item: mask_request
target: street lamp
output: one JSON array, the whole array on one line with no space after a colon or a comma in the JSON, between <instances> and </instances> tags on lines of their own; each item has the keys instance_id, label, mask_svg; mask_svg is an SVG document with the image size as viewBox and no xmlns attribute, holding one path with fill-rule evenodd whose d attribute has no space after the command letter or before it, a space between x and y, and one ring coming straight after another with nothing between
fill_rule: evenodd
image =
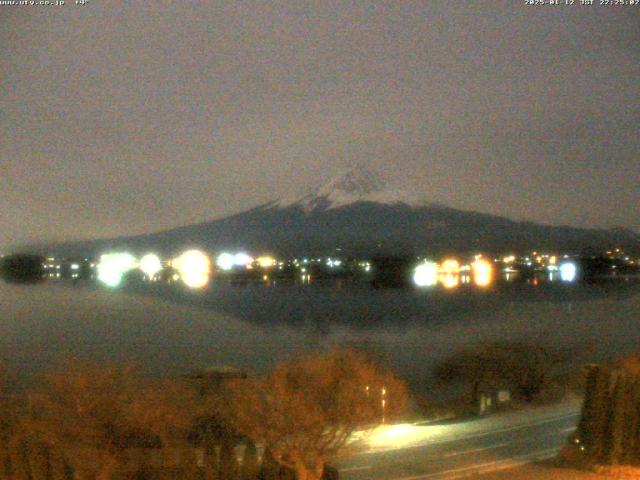
<instances>
[{"instance_id":1,"label":"street lamp","mask_svg":"<svg viewBox=\"0 0 640 480\"><path fill-rule=\"evenodd\" d=\"M382 416L382 424L385 424L385 417L386 397L386 387L383 386L381 392L381 396Z\"/></svg>"}]
</instances>

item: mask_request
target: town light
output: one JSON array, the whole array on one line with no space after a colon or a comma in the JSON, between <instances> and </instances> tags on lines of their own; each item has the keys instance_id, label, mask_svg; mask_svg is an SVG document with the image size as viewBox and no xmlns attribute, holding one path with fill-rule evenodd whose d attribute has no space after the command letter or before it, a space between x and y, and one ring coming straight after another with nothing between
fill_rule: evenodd
<instances>
[{"instance_id":1,"label":"town light","mask_svg":"<svg viewBox=\"0 0 640 480\"><path fill-rule=\"evenodd\" d=\"M442 283L445 288L450 289L454 288L458 286L460 282L460 276L457 274L447 274L443 276L442 277Z\"/></svg>"},{"instance_id":2,"label":"town light","mask_svg":"<svg viewBox=\"0 0 640 480\"><path fill-rule=\"evenodd\" d=\"M576 279L577 273L577 268L575 263L571 262L564 262L559 266L560 278L563 282L572 282Z\"/></svg>"},{"instance_id":3,"label":"town light","mask_svg":"<svg viewBox=\"0 0 640 480\"><path fill-rule=\"evenodd\" d=\"M162 269L162 264L160 258L156 254L150 253L145 255L140 259L139 263L139 267L142 272L150 279L156 276Z\"/></svg>"},{"instance_id":4,"label":"town light","mask_svg":"<svg viewBox=\"0 0 640 480\"><path fill-rule=\"evenodd\" d=\"M253 263L254 259L249 255L243 252L234 255L233 260L235 266L245 266L245 267L250 264Z\"/></svg>"},{"instance_id":5,"label":"town light","mask_svg":"<svg viewBox=\"0 0 640 480\"><path fill-rule=\"evenodd\" d=\"M211 263L209 257L204 253L198 250L190 250L185 252L173 262L173 266L179 271L182 280L189 288L201 288L208 284L209 280Z\"/></svg>"},{"instance_id":6,"label":"town light","mask_svg":"<svg viewBox=\"0 0 640 480\"><path fill-rule=\"evenodd\" d=\"M488 261L480 258L475 260L472 264L473 278L475 284L480 287L484 287L490 285L492 281L493 277L493 265Z\"/></svg>"},{"instance_id":7,"label":"town light","mask_svg":"<svg viewBox=\"0 0 640 480\"><path fill-rule=\"evenodd\" d=\"M234 255L225 252L220 254L217 258L216 263L219 268L223 270L227 271L232 269L234 265Z\"/></svg>"},{"instance_id":8,"label":"town light","mask_svg":"<svg viewBox=\"0 0 640 480\"><path fill-rule=\"evenodd\" d=\"M450 258L443 261L440 267L441 280L444 287L448 289L454 288L459 285L460 280L459 278L460 266L459 262L455 259Z\"/></svg>"},{"instance_id":9,"label":"town light","mask_svg":"<svg viewBox=\"0 0 640 480\"><path fill-rule=\"evenodd\" d=\"M433 286L437 283L438 277L438 265L433 262L426 262L417 266L414 271L413 280L415 284L419 287L429 287Z\"/></svg>"},{"instance_id":10,"label":"town light","mask_svg":"<svg viewBox=\"0 0 640 480\"><path fill-rule=\"evenodd\" d=\"M442 262L440 269L440 272L444 274L458 274L460 270L460 266L459 262L455 259L447 259Z\"/></svg>"},{"instance_id":11,"label":"town light","mask_svg":"<svg viewBox=\"0 0 640 480\"><path fill-rule=\"evenodd\" d=\"M270 256L261 256L256 259L257 265L263 268L270 268L276 265L277 261L272 257Z\"/></svg>"},{"instance_id":12,"label":"town light","mask_svg":"<svg viewBox=\"0 0 640 480\"><path fill-rule=\"evenodd\" d=\"M117 287L121 282L123 277L127 272L135 267L136 260L134 256L126 252L102 254L100 260L97 266L97 279L109 287Z\"/></svg>"}]
</instances>

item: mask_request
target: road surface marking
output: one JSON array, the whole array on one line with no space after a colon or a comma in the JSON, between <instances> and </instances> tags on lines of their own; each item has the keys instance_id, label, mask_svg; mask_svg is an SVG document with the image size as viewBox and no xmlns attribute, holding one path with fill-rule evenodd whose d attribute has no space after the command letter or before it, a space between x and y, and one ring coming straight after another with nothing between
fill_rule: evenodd
<instances>
[{"instance_id":1,"label":"road surface marking","mask_svg":"<svg viewBox=\"0 0 640 480\"><path fill-rule=\"evenodd\" d=\"M357 466L353 467L349 467L338 470L341 472L351 472L356 471L367 470L371 469L371 466Z\"/></svg>"},{"instance_id":2,"label":"road surface marking","mask_svg":"<svg viewBox=\"0 0 640 480\"><path fill-rule=\"evenodd\" d=\"M530 463L533 461L538 461L554 457L558 452L560 448L552 448L530 454L518 456L499 461L490 462L428 474L397 478L392 480L426 480L436 478L441 478L449 480L453 480L466 477L473 475L480 475L502 470L514 468Z\"/></svg>"},{"instance_id":3,"label":"road surface marking","mask_svg":"<svg viewBox=\"0 0 640 480\"><path fill-rule=\"evenodd\" d=\"M572 432L578 429L575 427L570 427L568 428L567 428L560 430L560 433L565 433Z\"/></svg>"},{"instance_id":4,"label":"road surface marking","mask_svg":"<svg viewBox=\"0 0 640 480\"><path fill-rule=\"evenodd\" d=\"M478 452L495 449L503 447L510 445L510 443L500 443L502 444L490 445L492 446L471 449L455 452L448 453L443 455L444 458L449 457Z\"/></svg>"}]
</instances>

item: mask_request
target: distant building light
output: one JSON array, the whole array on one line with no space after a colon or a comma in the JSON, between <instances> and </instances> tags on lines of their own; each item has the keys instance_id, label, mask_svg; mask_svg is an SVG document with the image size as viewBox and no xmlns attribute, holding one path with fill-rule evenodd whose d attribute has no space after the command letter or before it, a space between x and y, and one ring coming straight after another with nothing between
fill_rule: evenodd
<instances>
[{"instance_id":1,"label":"distant building light","mask_svg":"<svg viewBox=\"0 0 640 480\"><path fill-rule=\"evenodd\" d=\"M158 255L151 253L145 255L140 259L139 266L140 270L149 278L151 279L157 275L162 269L162 263Z\"/></svg>"},{"instance_id":2,"label":"distant building light","mask_svg":"<svg viewBox=\"0 0 640 480\"><path fill-rule=\"evenodd\" d=\"M577 273L577 269L576 265L572 262L566 262L559 265L560 279L564 282L572 282L576 279Z\"/></svg>"},{"instance_id":3,"label":"distant building light","mask_svg":"<svg viewBox=\"0 0 640 480\"><path fill-rule=\"evenodd\" d=\"M268 256L261 256L256 259L257 264L261 267L264 268L270 268L276 265L277 261L272 257Z\"/></svg>"},{"instance_id":4,"label":"distant building light","mask_svg":"<svg viewBox=\"0 0 640 480\"><path fill-rule=\"evenodd\" d=\"M109 287L117 287L121 282L123 277L127 272L135 267L136 260L134 256L125 252L116 252L102 255L97 266L97 279Z\"/></svg>"},{"instance_id":5,"label":"distant building light","mask_svg":"<svg viewBox=\"0 0 640 480\"><path fill-rule=\"evenodd\" d=\"M483 259L479 259L472 263L473 275L473 279L475 284L480 287L485 287L491 284L493 279L493 267L491 263Z\"/></svg>"},{"instance_id":6,"label":"distant building light","mask_svg":"<svg viewBox=\"0 0 640 480\"><path fill-rule=\"evenodd\" d=\"M180 273L180 277L185 284L191 288L201 288L205 286L209 283L211 262L208 256L204 253L198 250L188 250L175 260L174 264Z\"/></svg>"},{"instance_id":7,"label":"distant building light","mask_svg":"<svg viewBox=\"0 0 640 480\"><path fill-rule=\"evenodd\" d=\"M415 268L413 278L414 283L419 287L430 287L436 285L438 280L438 265L433 262L426 262L419 265Z\"/></svg>"},{"instance_id":8,"label":"distant building light","mask_svg":"<svg viewBox=\"0 0 640 480\"><path fill-rule=\"evenodd\" d=\"M219 268L223 270L227 271L232 269L234 265L234 255L225 252L220 254L217 258L216 263Z\"/></svg>"},{"instance_id":9,"label":"distant building light","mask_svg":"<svg viewBox=\"0 0 640 480\"><path fill-rule=\"evenodd\" d=\"M460 281L460 277L458 273L454 274L449 273L451 274L445 274L442 278L442 283L445 288L450 289L457 287Z\"/></svg>"},{"instance_id":10,"label":"distant building light","mask_svg":"<svg viewBox=\"0 0 640 480\"><path fill-rule=\"evenodd\" d=\"M236 266L245 266L245 267L253 262L254 260L252 257L247 254L243 252L242 252L235 254L233 258L234 264Z\"/></svg>"},{"instance_id":11,"label":"distant building light","mask_svg":"<svg viewBox=\"0 0 640 480\"><path fill-rule=\"evenodd\" d=\"M460 269L459 262L455 259L447 259L443 261L440 267L440 272L444 274L455 274L459 273Z\"/></svg>"}]
</instances>

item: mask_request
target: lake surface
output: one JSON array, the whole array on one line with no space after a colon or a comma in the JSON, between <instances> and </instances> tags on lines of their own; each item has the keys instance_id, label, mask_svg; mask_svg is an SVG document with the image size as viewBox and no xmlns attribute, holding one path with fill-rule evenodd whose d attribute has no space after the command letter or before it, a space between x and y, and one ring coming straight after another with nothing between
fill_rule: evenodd
<instances>
[{"instance_id":1,"label":"lake surface","mask_svg":"<svg viewBox=\"0 0 640 480\"><path fill-rule=\"evenodd\" d=\"M0 355L27 377L44 368L54 368L60 360L81 358L87 361L131 362L153 375L186 373L211 366L231 366L264 373L279 359L306 349L335 345L350 345L374 350L417 390L428 390L432 367L457 349L485 341L506 340L523 340L570 352L573 366L640 350L640 286L634 282L599 285L558 285L550 286L510 285L487 291L469 289L424 291L393 289L374 290L365 285L266 286L258 285L237 286L215 283L203 291L190 291L175 286L149 285L129 287L126 292L79 284L50 283L34 286L9 285L0 282Z\"/></svg>"}]
</instances>

